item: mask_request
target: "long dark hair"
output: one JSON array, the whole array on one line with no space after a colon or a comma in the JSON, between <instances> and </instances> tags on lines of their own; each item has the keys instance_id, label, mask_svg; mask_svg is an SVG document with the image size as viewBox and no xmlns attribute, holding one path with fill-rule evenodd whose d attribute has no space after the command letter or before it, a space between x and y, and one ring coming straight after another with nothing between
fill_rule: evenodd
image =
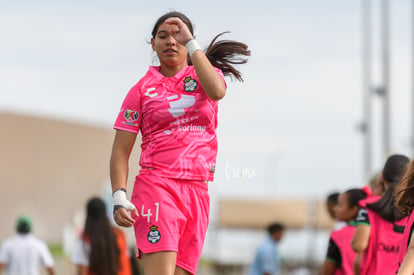
<instances>
[{"instance_id":1,"label":"long dark hair","mask_svg":"<svg viewBox=\"0 0 414 275\"><path fill-rule=\"evenodd\" d=\"M398 221L408 215L402 211L397 207L394 194L396 187L406 170L407 165L409 162L409 158L403 155L396 154L389 157L385 164L382 172L384 180L389 187L383 196L377 201L371 204L367 204L367 208L368 208L378 213L381 217L390 222Z\"/></svg>"},{"instance_id":2,"label":"long dark hair","mask_svg":"<svg viewBox=\"0 0 414 275\"><path fill-rule=\"evenodd\" d=\"M247 57L251 54L246 44L240 42L229 40L222 40L216 41L219 37L228 32L223 32L214 37L212 41L204 51L208 59L213 66L219 68L225 76L233 77L240 81L243 81L240 71L235 68L232 64L242 64L247 63ZM169 12L160 17L156 22L151 33L152 37L155 38L159 26L167 19L173 17L178 17L187 25L192 35L194 35L194 30L193 25L189 18L180 12L172 11L174 12ZM188 57L188 64L191 65L191 59Z\"/></svg>"},{"instance_id":3,"label":"long dark hair","mask_svg":"<svg viewBox=\"0 0 414 275\"><path fill-rule=\"evenodd\" d=\"M349 208L351 208L355 206L358 206L359 208L359 201L364 199L368 196L367 195L362 189L358 188L352 188L354 189L350 189L344 192L346 194L348 194L348 204Z\"/></svg>"},{"instance_id":4,"label":"long dark hair","mask_svg":"<svg viewBox=\"0 0 414 275\"><path fill-rule=\"evenodd\" d=\"M395 189L395 197L396 205L399 209L405 213L411 213L414 208L414 161L411 161L404 176L403 176L401 181Z\"/></svg>"},{"instance_id":5,"label":"long dark hair","mask_svg":"<svg viewBox=\"0 0 414 275\"><path fill-rule=\"evenodd\" d=\"M89 258L89 270L95 274L104 275L116 275L119 268L118 260L120 252L116 241L116 237L111 224L107 216L105 204L102 199L95 197L89 200L87 204L87 215L84 228L83 238L90 241L91 250Z\"/></svg>"}]
</instances>

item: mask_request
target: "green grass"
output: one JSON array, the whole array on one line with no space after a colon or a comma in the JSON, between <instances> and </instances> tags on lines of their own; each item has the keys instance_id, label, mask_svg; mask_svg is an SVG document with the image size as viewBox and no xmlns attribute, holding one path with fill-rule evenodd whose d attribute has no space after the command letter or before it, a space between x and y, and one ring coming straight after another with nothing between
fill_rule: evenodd
<instances>
[{"instance_id":1,"label":"green grass","mask_svg":"<svg viewBox=\"0 0 414 275\"><path fill-rule=\"evenodd\" d=\"M64 256L63 245L60 243L56 243L54 244L49 244L49 248L51 253L53 257L60 257Z\"/></svg>"}]
</instances>

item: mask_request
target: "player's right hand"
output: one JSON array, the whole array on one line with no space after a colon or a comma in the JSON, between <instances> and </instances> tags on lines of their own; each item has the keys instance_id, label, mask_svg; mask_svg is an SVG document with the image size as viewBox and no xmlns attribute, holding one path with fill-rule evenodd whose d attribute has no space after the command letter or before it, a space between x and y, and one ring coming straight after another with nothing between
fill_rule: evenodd
<instances>
[{"instance_id":1,"label":"player's right hand","mask_svg":"<svg viewBox=\"0 0 414 275\"><path fill-rule=\"evenodd\" d=\"M113 213L115 222L120 226L129 227L133 225L135 221L131 216L128 211L133 211L136 216L138 216L138 212L136 208L126 197L126 190L124 189L119 189L114 192L112 196L113 196L114 211Z\"/></svg>"}]
</instances>

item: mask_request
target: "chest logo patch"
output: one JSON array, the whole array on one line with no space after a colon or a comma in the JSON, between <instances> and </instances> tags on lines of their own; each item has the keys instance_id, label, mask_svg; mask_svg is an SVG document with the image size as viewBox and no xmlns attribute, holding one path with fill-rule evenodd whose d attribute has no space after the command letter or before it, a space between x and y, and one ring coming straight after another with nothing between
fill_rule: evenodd
<instances>
[{"instance_id":1,"label":"chest logo patch","mask_svg":"<svg viewBox=\"0 0 414 275\"><path fill-rule=\"evenodd\" d=\"M195 91L198 85L197 81L194 78L193 80L190 76L186 76L188 77L185 77L184 82L185 83L184 86L184 90L188 92L192 92Z\"/></svg>"}]
</instances>

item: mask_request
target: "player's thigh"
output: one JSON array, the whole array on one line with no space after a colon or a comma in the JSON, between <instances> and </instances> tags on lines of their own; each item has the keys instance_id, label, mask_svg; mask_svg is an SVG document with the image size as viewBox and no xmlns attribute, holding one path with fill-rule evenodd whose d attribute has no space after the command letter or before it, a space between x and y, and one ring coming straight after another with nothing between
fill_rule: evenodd
<instances>
[{"instance_id":1,"label":"player's thigh","mask_svg":"<svg viewBox=\"0 0 414 275\"><path fill-rule=\"evenodd\" d=\"M172 251L161 251L163 252L147 253L142 253L141 258L145 275L174 275L176 267L176 259L177 253Z\"/></svg>"}]
</instances>

